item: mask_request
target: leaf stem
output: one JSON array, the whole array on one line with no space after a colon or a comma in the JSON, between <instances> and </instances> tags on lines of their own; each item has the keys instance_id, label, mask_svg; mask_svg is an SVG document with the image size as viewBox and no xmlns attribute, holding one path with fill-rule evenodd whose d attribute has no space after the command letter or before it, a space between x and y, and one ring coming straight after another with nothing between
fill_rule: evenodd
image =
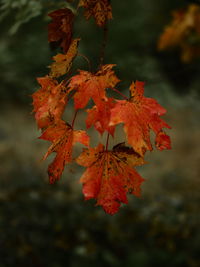
<instances>
[{"instance_id":1,"label":"leaf stem","mask_svg":"<svg viewBox=\"0 0 200 267\"><path fill-rule=\"evenodd\" d=\"M70 93L69 97L67 99L68 101L75 95L76 91L74 90L73 89L72 93Z\"/></svg>"},{"instance_id":2,"label":"leaf stem","mask_svg":"<svg viewBox=\"0 0 200 267\"><path fill-rule=\"evenodd\" d=\"M108 34L108 30L107 21L106 21L104 26L103 29L103 39L101 47L100 56L100 67L103 65L104 61L105 54L105 50L107 42Z\"/></svg>"},{"instance_id":3,"label":"leaf stem","mask_svg":"<svg viewBox=\"0 0 200 267\"><path fill-rule=\"evenodd\" d=\"M78 111L78 108L75 112L72 122L71 126L73 130L75 121Z\"/></svg>"},{"instance_id":4,"label":"leaf stem","mask_svg":"<svg viewBox=\"0 0 200 267\"><path fill-rule=\"evenodd\" d=\"M128 100L128 97L127 97L118 90L114 88L111 89L116 92L122 96L125 100Z\"/></svg>"},{"instance_id":5,"label":"leaf stem","mask_svg":"<svg viewBox=\"0 0 200 267\"><path fill-rule=\"evenodd\" d=\"M110 134L108 132L107 136L106 145L106 151L108 151L108 147L109 139Z\"/></svg>"},{"instance_id":6,"label":"leaf stem","mask_svg":"<svg viewBox=\"0 0 200 267\"><path fill-rule=\"evenodd\" d=\"M64 81L62 82L64 86L68 86L66 85L70 82L71 76L70 78L68 77L62 80Z\"/></svg>"},{"instance_id":7,"label":"leaf stem","mask_svg":"<svg viewBox=\"0 0 200 267\"><path fill-rule=\"evenodd\" d=\"M91 64L88 58L84 55L80 53L77 53L79 54L77 55L82 57L87 61L89 70L91 71Z\"/></svg>"}]
</instances>

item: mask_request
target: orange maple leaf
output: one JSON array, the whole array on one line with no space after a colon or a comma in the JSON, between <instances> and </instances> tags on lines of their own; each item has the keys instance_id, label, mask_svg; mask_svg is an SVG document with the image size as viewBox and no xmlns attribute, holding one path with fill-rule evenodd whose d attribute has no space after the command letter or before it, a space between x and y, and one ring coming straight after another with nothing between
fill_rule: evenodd
<instances>
[{"instance_id":1,"label":"orange maple leaf","mask_svg":"<svg viewBox=\"0 0 200 267\"><path fill-rule=\"evenodd\" d=\"M61 120L59 121L53 125L47 128L39 138L45 140L51 141L53 143L52 144L49 148L43 159L46 159L52 152L56 152L57 154L53 161L49 166L48 169L49 179L50 183L54 183L57 180L59 180L66 164L72 161L72 151L73 145L77 142L78 142L86 146L89 146L89 137L85 131L79 130L73 130L71 126L70 125L65 123L65 122Z\"/></svg>"},{"instance_id":2,"label":"orange maple leaf","mask_svg":"<svg viewBox=\"0 0 200 267\"><path fill-rule=\"evenodd\" d=\"M75 109L80 109L85 107L90 99L91 97L97 106L101 104L102 100L106 100L105 90L108 88L114 88L115 86L119 81L119 80L112 69L115 65L111 64L107 64L109 65L103 65L99 71L94 74L90 72L80 70L78 75L73 76L68 86L71 90L76 90L76 93L74 95Z\"/></svg>"},{"instance_id":3,"label":"orange maple leaf","mask_svg":"<svg viewBox=\"0 0 200 267\"><path fill-rule=\"evenodd\" d=\"M166 27L158 42L158 49L163 50L175 47L180 47L181 51L181 58L183 62L189 62L195 57L200 55L200 44L199 40L200 30L200 6L194 4L190 4L186 9L182 9L172 12L173 18L172 23Z\"/></svg>"},{"instance_id":4,"label":"orange maple leaf","mask_svg":"<svg viewBox=\"0 0 200 267\"><path fill-rule=\"evenodd\" d=\"M94 105L92 109L87 109L88 115L86 120L86 124L87 128L90 128L93 124L95 128L101 135L105 132L103 131L108 131L113 137L114 135L115 127L109 125L110 121L111 110L115 105L114 99L112 98L108 98L104 100L101 101L98 106Z\"/></svg>"},{"instance_id":5,"label":"orange maple leaf","mask_svg":"<svg viewBox=\"0 0 200 267\"><path fill-rule=\"evenodd\" d=\"M124 123L124 130L127 136L128 142L133 148L137 152L142 155L148 150L152 150L152 147L150 139L150 131L151 129L155 132L156 136L156 147L160 149L170 149L170 140L168 136L163 132L162 128L171 128L168 124L163 121L159 116L160 116L166 113L166 111L163 107L159 105L155 99L149 98L144 97L144 82L135 81L137 82L131 84L130 89L131 97L129 101L125 100L117 100L115 107L111 110L110 125L115 125L120 123ZM162 131L162 136L160 135Z\"/></svg>"},{"instance_id":6,"label":"orange maple leaf","mask_svg":"<svg viewBox=\"0 0 200 267\"><path fill-rule=\"evenodd\" d=\"M33 110L35 113L35 118L37 122L39 128L45 128L49 126L51 124L60 119L62 115L67 102L68 89L64 86L62 82L60 83L53 79L48 76L44 76L46 77L37 78L38 83L41 85L41 88L32 95L34 108Z\"/></svg>"},{"instance_id":7,"label":"orange maple leaf","mask_svg":"<svg viewBox=\"0 0 200 267\"><path fill-rule=\"evenodd\" d=\"M105 211L110 214L115 214L118 210L120 206L120 202L127 204L128 202L127 197L127 193L130 193L136 196L140 196L140 186L144 179L138 174L134 168L134 166L142 165L145 163L142 157L131 148L125 147L123 143L114 147L112 151L106 151L101 143L95 148L84 149L81 155L77 159L77 163L87 168L80 180L83 185L83 193L86 200L93 198L97 200L96 204L102 206Z\"/></svg>"},{"instance_id":8,"label":"orange maple leaf","mask_svg":"<svg viewBox=\"0 0 200 267\"><path fill-rule=\"evenodd\" d=\"M71 43L69 48L66 54L62 54L60 53L53 57L54 62L55 61L50 67L51 68L50 75L52 77L59 77L67 73L70 69L73 61L77 54L77 47L80 40L81 39L74 39Z\"/></svg>"},{"instance_id":9,"label":"orange maple leaf","mask_svg":"<svg viewBox=\"0 0 200 267\"><path fill-rule=\"evenodd\" d=\"M84 7L86 10L84 14L86 18L87 19L88 19L92 16L94 17L97 25L101 27L102 27L106 24L107 20L112 19L112 8L109 0L80 0L79 5L80 6Z\"/></svg>"},{"instance_id":10,"label":"orange maple leaf","mask_svg":"<svg viewBox=\"0 0 200 267\"><path fill-rule=\"evenodd\" d=\"M64 52L67 53L69 47L71 42L72 36L72 31L74 16L73 12L70 9L66 8L62 8L64 9L59 9L52 12L47 15L52 18L52 22L48 25L48 41L56 43L58 46L62 47Z\"/></svg>"}]
</instances>

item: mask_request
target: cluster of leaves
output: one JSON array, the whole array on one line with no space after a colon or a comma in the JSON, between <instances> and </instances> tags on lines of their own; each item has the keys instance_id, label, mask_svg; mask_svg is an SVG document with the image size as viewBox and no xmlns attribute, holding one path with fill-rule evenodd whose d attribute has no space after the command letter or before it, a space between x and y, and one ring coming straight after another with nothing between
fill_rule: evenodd
<instances>
[{"instance_id":1,"label":"cluster of leaves","mask_svg":"<svg viewBox=\"0 0 200 267\"><path fill-rule=\"evenodd\" d=\"M113 70L114 64L101 65L94 73L81 69L77 75L70 76L69 71L74 59L78 53L79 38L73 39L73 22L75 15L71 9L66 8L55 10L48 15L53 19L49 26L49 42L53 43L61 48L62 52L53 57L53 62L50 67L50 73L46 76L37 79L41 87L32 95L36 122L38 126L42 131L41 139L53 142L44 157L45 160L51 153L55 152L56 156L48 168L49 179L51 184L59 180L66 164L72 161L73 146L78 142L86 146L76 160L78 164L87 168L80 180L83 185L83 192L85 199L95 198L98 204L108 213L113 214L117 212L121 203L127 203L127 192L139 197L141 183L145 180L135 171L135 166L145 164L144 157L145 153L153 149L150 138L150 131L153 130L156 136L155 141L156 148L160 150L170 149L170 138L162 129L171 127L160 118L167 111L153 99L144 97L144 82L136 81L129 86L130 98L126 97L115 88L120 81ZM84 7L86 20L92 16L99 27L104 27L108 20L112 18L112 9L109 0L80 0L77 8ZM105 146L101 143L94 147L89 147L90 139L88 133L83 130L74 130L74 124L77 114L80 109L87 111L86 128L93 127L102 135L107 131L107 140ZM115 145L112 150L108 150L109 136L114 137L116 124L124 123L124 130L130 147L126 146L124 140L119 144ZM74 117L71 123L63 121L63 113L70 99L74 99ZM117 92L123 99L116 99L108 96L108 89ZM86 109L90 100L94 101L92 108Z\"/></svg>"},{"instance_id":2,"label":"cluster of leaves","mask_svg":"<svg viewBox=\"0 0 200 267\"><path fill-rule=\"evenodd\" d=\"M181 50L181 60L186 63L189 62L195 58L200 56L200 5L194 4L190 4L186 8L177 10L172 12L173 19L170 25L166 27L158 42L158 50L164 50L177 47Z\"/></svg>"}]
</instances>

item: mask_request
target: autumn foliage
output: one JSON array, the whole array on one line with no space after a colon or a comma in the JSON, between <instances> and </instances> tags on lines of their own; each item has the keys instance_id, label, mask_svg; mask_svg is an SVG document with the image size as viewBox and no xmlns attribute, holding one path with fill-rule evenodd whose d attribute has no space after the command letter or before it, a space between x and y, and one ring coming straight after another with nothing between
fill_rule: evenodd
<instances>
[{"instance_id":1,"label":"autumn foliage","mask_svg":"<svg viewBox=\"0 0 200 267\"><path fill-rule=\"evenodd\" d=\"M117 212L121 203L127 204L127 193L140 197L141 185L144 180L134 167L145 164L144 156L147 151L154 150L150 137L151 129L155 134L155 147L159 150L170 149L170 139L163 129L171 127L160 117L167 112L156 100L144 96L144 82L138 81L132 82L129 88L130 98L124 96L116 87L120 81L114 70L115 64L99 65L98 69L92 72L87 70L78 70L77 74L73 75L69 72L76 56L79 55L78 50L79 38L73 39L73 22L76 16L71 9L65 8L53 11L49 15L52 19L48 29L48 40L62 50L53 57L53 61L50 66L49 74L37 79L40 87L32 96L36 122L43 134L38 138L52 142L44 158L45 160L52 152L56 153L55 157L48 167L49 181L53 183L60 179L65 166L73 161L72 153L74 145L78 142L85 146L82 153L75 159L78 164L86 168L80 180L83 185L83 193L86 200L93 198L97 200L96 204L102 206L106 213L113 214ZM112 8L109 0L80 0L77 9L83 8L86 20L93 16L97 25L105 30L105 26L112 17ZM102 135L107 133L107 140L105 145L100 143L95 147L90 147L90 138L87 131L92 126ZM114 137L117 125L122 123L127 139L109 149L109 136ZM87 112L86 125L86 130L79 129L74 129L75 120L80 109ZM72 99L74 104L74 116L70 122L64 122L63 115L68 103ZM108 90L118 93L118 98L108 97ZM93 106L89 108L87 103L92 100ZM126 140L129 146L125 145Z\"/></svg>"},{"instance_id":2,"label":"autumn foliage","mask_svg":"<svg viewBox=\"0 0 200 267\"><path fill-rule=\"evenodd\" d=\"M171 23L165 29L158 42L158 49L162 51L163 50L171 49L176 48L180 49L181 59L183 62L187 63L196 58L200 56L200 5L195 4L191 4L184 8L180 9L172 12L172 16L173 18Z\"/></svg>"}]
</instances>

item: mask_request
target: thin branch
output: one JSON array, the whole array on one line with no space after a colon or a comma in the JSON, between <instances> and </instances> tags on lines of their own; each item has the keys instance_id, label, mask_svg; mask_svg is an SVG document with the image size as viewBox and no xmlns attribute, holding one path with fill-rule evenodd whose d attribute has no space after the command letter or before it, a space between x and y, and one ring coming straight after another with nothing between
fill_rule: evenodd
<instances>
[{"instance_id":1,"label":"thin branch","mask_svg":"<svg viewBox=\"0 0 200 267\"><path fill-rule=\"evenodd\" d=\"M64 79L63 79L62 83L64 86L68 86L66 85L70 82L71 76L70 78L68 77Z\"/></svg>"},{"instance_id":2,"label":"thin branch","mask_svg":"<svg viewBox=\"0 0 200 267\"><path fill-rule=\"evenodd\" d=\"M87 61L88 65L89 71L91 71L91 64L88 58L84 55L80 53L77 53L79 54L77 55L82 57Z\"/></svg>"},{"instance_id":3,"label":"thin branch","mask_svg":"<svg viewBox=\"0 0 200 267\"><path fill-rule=\"evenodd\" d=\"M72 126L73 129L74 127L75 120L78 112L78 110L76 110L73 118L71 126Z\"/></svg>"},{"instance_id":4,"label":"thin branch","mask_svg":"<svg viewBox=\"0 0 200 267\"><path fill-rule=\"evenodd\" d=\"M103 29L103 39L101 47L100 56L100 66L102 66L104 62L105 52L107 42L108 34L108 28L107 21L106 21L104 26Z\"/></svg>"},{"instance_id":5,"label":"thin branch","mask_svg":"<svg viewBox=\"0 0 200 267\"><path fill-rule=\"evenodd\" d=\"M76 90L72 90L74 91L70 92L70 94L68 98L67 97L68 102L71 98L72 99L76 92Z\"/></svg>"},{"instance_id":6,"label":"thin branch","mask_svg":"<svg viewBox=\"0 0 200 267\"><path fill-rule=\"evenodd\" d=\"M126 100L128 100L128 97L127 97L119 91L117 89L113 88L111 89L116 92L120 95Z\"/></svg>"}]
</instances>

